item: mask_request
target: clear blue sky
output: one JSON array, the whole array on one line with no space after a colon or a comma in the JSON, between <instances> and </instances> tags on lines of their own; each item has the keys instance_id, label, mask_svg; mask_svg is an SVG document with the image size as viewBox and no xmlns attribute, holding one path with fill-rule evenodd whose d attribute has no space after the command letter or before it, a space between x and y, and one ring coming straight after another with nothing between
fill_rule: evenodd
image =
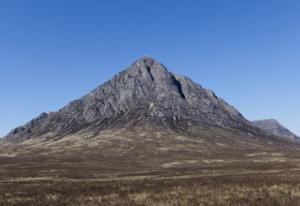
<instances>
[{"instance_id":1,"label":"clear blue sky","mask_svg":"<svg viewBox=\"0 0 300 206\"><path fill-rule=\"evenodd\" d=\"M177 0L94 0L0 0L0 137L15 127L26 122L42 112L55 111L72 100L80 97L108 79L128 65L137 58L145 54L152 56L162 62L173 72L191 77L195 81L210 89L236 107L250 120L269 118L275 118L296 133L300 135L300 0L294 0Z\"/></svg>"}]
</instances>

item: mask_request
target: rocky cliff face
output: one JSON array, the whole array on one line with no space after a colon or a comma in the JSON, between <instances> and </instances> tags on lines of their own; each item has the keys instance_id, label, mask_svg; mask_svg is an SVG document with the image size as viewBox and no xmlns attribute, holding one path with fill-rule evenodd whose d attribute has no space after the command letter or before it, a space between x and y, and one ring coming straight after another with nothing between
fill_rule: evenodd
<instances>
[{"instance_id":1,"label":"rocky cliff face","mask_svg":"<svg viewBox=\"0 0 300 206\"><path fill-rule=\"evenodd\" d=\"M269 120L262 120L252 121L253 125L261 129L270 135L278 136L283 137L294 139L298 139L299 137L294 134L286 128L280 124L277 120L271 119L267 119Z\"/></svg>"},{"instance_id":2,"label":"rocky cliff face","mask_svg":"<svg viewBox=\"0 0 300 206\"><path fill-rule=\"evenodd\" d=\"M228 128L251 130L251 124L233 107L217 96L211 91L206 89L195 83L189 78L173 74L167 70L165 66L150 57L142 57L129 66L128 68L117 75L82 98L74 101L57 112L44 113L23 126L16 128L7 135L6 139L13 142L17 142L42 135L45 135L50 138L56 136L61 136L75 132L88 127L92 127L99 130L104 128L117 126L122 127L129 127L135 124L150 124L164 125L169 128L185 130L190 125L204 124L218 126Z\"/></svg>"}]
</instances>

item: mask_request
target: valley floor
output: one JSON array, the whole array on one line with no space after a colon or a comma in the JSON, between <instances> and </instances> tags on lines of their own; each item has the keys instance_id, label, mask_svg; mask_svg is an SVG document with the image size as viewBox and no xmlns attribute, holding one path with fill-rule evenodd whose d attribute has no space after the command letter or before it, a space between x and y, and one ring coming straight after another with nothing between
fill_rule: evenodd
<instances>
[{"instance_id":1,"label":"valley floor","mask_svg":"<svg viewBox=\"0 0 300 206\"><path fill-rule=\"evenodd\" d=\"M42 142L31 141L18 145L0 144L0 206L100 206L133 206L137 205L144 206L245 206L300 206L300 150L296 143L287 143L244 135L239 135L221 130L214 129L214 138L211 138L212 132L202 129L202 134L197 137L178 136L178 134L146 133L141 131L130 133L117 134L110 132L102 133L95 137L87 138L87 134L78 135L57 140Z\"/></svg>"},{"instance_id":2,"label":"valley floor","mask_svg":"<svg viewBox=\"0 0 300 206\"><path fill-rule=\"evenodd\" d=\"M104 170L94 165L90 167L71 164L48 164L47 168L35 168L19 162L11 163L18 160L11 157L1 157L0 188L0 205L6 206L15 205L30 206L67 205L78 206L111 205L162 205L166 206L185 205L210 205L215 206L219 205L230 206L236 205L243 206L251 205L276 206L300 206L300 164L290 164L281 161L248 163L233 163L227 164L212 162L206 165L189 168L173 168L157 171L124 171Z\"/></svg>"}]
</instances>

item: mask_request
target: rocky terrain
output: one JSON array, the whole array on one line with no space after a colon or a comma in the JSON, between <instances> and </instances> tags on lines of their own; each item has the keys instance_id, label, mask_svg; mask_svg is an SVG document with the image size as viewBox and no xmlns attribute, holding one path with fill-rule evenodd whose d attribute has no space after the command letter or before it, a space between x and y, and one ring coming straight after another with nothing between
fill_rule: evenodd
<instances>
[{"instance_id":1,"label":"rocky terrain","mask_svg":"<svg viewBox=\"0 0 300 206\"><path fill-rule=\"evenodd\" d=\"M171 73L164 65L149 57L142 57L111 79L88 94L55 112L44 113L22 126L12 130L0 143L0 205L246 205L300 205L300 143L284 136L271 134L246 119L233 107L209 90L195 83L191 79Z\"/></svg>"},{"instance_id":2,"label":"rocky terrain","mask_svg":"<svg viewBox=\"0 0 300 206\"><path fill-rule=\"evenodd\" d=\"M279 136L294 139L298 139L299 137L280 124L277 120L272 119L269 119L265 120L259 120L251 122L255 125L253 126L255 126L263 130L269 134L270 135Z\"/></svg>"},{"instance_id":3,"label":"rocky terrain","mask_svg":"<svg viewBox=\"0 0 300 206\"><path fill-rule=\"evenodd\" d=\"M142 57L136 61L125 70L121 72L111 80L105 83L80 99L74 101L57 112L47 113L43 113L38 117L29 122L25 125L13 130L6 138L9 142L19 142L24 140L42 136L49 139L77 132L88 127L93 127L98 130L119 126L123 128L138 124L144 125L150 123L160 125L179 130L187 129L189 125L202 125L206 124L228 128L242 129L251 131L255 128L234 108L223 100L215 95L212 91L205 89L188 78L174 74L168 71L165 66L149 57Z\"/></svg>"}]
</instances>

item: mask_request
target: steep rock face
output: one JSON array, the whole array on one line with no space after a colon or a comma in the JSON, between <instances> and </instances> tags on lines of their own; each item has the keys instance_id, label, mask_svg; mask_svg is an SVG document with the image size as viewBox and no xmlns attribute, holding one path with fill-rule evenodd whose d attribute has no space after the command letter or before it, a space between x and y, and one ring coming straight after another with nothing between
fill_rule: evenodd
<instances>
[{"instance_id":1,"label":"steep rock face","mask_svg":"<svg viewBox=\"0 0 300 206\"><path fill-rule=\"evenodd\" d=\"M129 66L128 68L117 75L82 98L74 101L57 112L48 113L44 113L23 126L16 128L6 136L7 140L15 142L46 134L49 138L75 132L87 127L100 128L111 127L115 125L124 126L128 126L134 122L145 124L150 122L164 125L175 128L185 128L190 124L208 124L237 129L251 129L250 123L233 107L220 98L215 95L212 91L205 89L188 78L176 75L168 71L164 65L149 57L142 57Z\"/></svg>"},{"instance_id":2,"label":"steep rock face","mask_svg":"<svg viewBox=\"0 0 300 206\"><path fill-rule=\"evenodd\" d=\"M257 127L268 133L270 135L278 136L283 137L294 139L300 138L294 134L286 128L280 124L277 120L271 119L267 119L269 120L261 120L253 121L252 124Z\"/></svg>"}]
</instances>

